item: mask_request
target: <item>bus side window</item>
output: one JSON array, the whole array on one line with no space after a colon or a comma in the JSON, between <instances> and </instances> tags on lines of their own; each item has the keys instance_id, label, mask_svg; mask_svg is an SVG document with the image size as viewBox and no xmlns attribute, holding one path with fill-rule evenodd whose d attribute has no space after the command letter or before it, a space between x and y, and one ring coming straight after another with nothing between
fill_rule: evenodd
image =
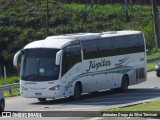
<instances>
[{"instance_id":1,"label":"bus side window","mask_svg":"<svg viewBox=\"0 0 160 120\"><path fill-rule=\"evenodd\" d=\"M127 54L139 52L138 47L138 39L136 35L130 35L132 36L128 36L124 37L124 41L127 53Z\"/></svg>"},{"instance_id":2,"label":"bus side window","mask_svg":"<svg viewBox=\"0 0 160 120\"><path fill-rule=\"evenodd\" d=\"M68 62L67 57L67 50L65 49L63 49L62 60L62 76L66 73L67 69L67 60Z\"/></svg>"},{"instance_id":3,"label":"bus side window","mask_svg":"<svg viewBox=\"0 0 160 120\"><path fill-rule=\"evenodd\" d=\"M78 44L73 44L69 46L68 45L67 51L68 49L68 54L67 59L68 61L67 60L68 66L68 70L73 67L76 63L81 62L81 56L80 45Z\"/></svg>"},{"instance_id":4,"label":"bus side window","mask_svg":"<svg viewBox=\"0 0 160 120\"><path fill-rule=\"evenodd\" d=\"M97 56L98 58L101 57L105 57L113 55L112 54L111 50L111 46L110 39L106 38L104 39L96 40L97 47L98 49Z\"/></svg>"},{"instance_id":5,"label":"bus side window","mask_svg":"<svg viewBox=\"0 0 160 120\"><path fill-rule=\"evenodd\" d=\"M144 49L144 41L143 34L139 34L138 36L137 34L138 40L138 45L139 47L143 47Z\"/></svg>"},{"instance_id":6,"label":"bus side window","mask_svg":"<svg viewBox=\"0 0 160 120\"><path fill-rule=\"evenodd\" d=\"M96 58L97 51L97 47L96 42L95 40L89 40L87 41L83 41L82 43L84 54L84 59L91 59Z\"/></svg>"},{"instance_id":7,"label":"bus side window","mask_svg":"<svg viewBox=\"0 0 160 120\"><path fill-rule=\"evenodd\" d=\"M71 44L64 48L63 51L64 51L62 59L62 76L68 71L77 63L81 62L81 55L80 44L78 43L74 43L72 44Z\"/></svg>"},{"instance_id":8,"label":"bus side window","mask_svg":"<svg viewBox=\"0 0 160 120\"><path fill-rule=\"evenodd\" d=\"M138 40L136 35L131 35L133 36L127 36L125 40L125 46L129 48L136 48L138 44Z\"/></svg>"},{"instance_id":9,"label":"bus side window","mask_svg":"<svg viewBox=\"0 0 160 120\"><path fill-rule=\"evenodd\" d=\"M123 50L124 46L124 41L122 37L113 37L115 38L110 38L111 44L112 49L111 47L112 50L111 51L112 53L110 54L114 56L115 55L119 55L124 54L124 48Z\"/></svg>"}]
</instances>

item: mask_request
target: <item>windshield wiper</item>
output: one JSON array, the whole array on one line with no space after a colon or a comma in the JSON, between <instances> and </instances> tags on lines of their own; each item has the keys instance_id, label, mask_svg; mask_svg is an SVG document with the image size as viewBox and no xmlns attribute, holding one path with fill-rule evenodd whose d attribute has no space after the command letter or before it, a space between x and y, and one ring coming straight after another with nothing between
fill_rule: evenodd
<instances>
[{"instance_id":1,"label":"windshield wiper","mask_svg":"<svg viewBox=\"0 0 160 120\"><path fill-rule=\"evenodd\" d=\"M32 79L35 78L33 79L38 78L38 75L36 74L31 74L23 77L22 78L23 80L27 80L28 78Z\"/></svg>"}]
</instances>

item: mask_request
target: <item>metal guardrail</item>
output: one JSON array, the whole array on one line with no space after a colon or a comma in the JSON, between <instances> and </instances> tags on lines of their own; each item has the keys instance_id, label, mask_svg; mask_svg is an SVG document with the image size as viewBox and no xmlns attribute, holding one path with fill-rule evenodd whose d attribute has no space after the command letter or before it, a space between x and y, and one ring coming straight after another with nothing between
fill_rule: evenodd
<instances>
[{"instance_id":1,"label":"metal guardrail","mask_svg":"<svg viewBox=\"0 0 160 120\"><path fill-rule=\"evenodd\" d=\"M156 58L147 59L147 63L150 63L155 61L159 61L160 59L160 57L154 57Z\"/></svg>"},{"instance_id":2,"label":"metal guardrail","mask_svg":"<svg viewBox=\"0 0 160 120\"><path fill-rule=\"evenodd\" d=\"M0 86L0 90L9 90L10 92L11 93L12 93L11 89L18 88L20 87L20 84L18 83L13 83L15 84L11 84ZM147 59L147 63L149 63L160 60L160 57L154 57L156 58Z\"/></svg>"},{"instance_id":3,"label":"metal guardrail","mask_svg":"<svg viewBox=\"0 0 160 120\"><path fill-rule=\"evenodd\" d=\"M0 85L0 90L9 90L9 93L12 94L12 89L17 88L21 87L20 86L20 84L19 83L15 83L13 84L9 84L1 86Z\"/></svg>"},{"instance_id":4,"label":"metal guardrail","mask_svg":"<svg viewBox=\"0 0 160 120\"><path fill-rule=\"evenodd\" d=\"M0 85L0 90L7 90L15 88L19 88L20 86L20 84L19 83L15 83L13 84L9 84L1 86Z\"/></svg>"}]
</instances>

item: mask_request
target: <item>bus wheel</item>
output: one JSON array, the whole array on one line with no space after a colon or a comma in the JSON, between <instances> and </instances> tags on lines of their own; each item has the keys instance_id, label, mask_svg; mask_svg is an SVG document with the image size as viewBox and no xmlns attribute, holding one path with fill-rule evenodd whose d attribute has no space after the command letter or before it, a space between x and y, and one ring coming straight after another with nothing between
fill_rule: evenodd
<instances>
[{"instance_id":1,"label":"bus wheel","mask_svg":"<svg viewBox=\"0 0 160 120\"><path fill-rule=\"evenodd\" d=\"M45 102L46 100L46 98L39 98L37 99L41 102Z\"/></svg>"},{"instance_id":2,"label":"bus wheel","mask_svg":"<svg viewBox=\"0 0 160 120\"><path fill-rule=\"evenodd\" d=\"M128 76L124 75L122 79L121 88L120 87L121 92L124 92L128 90L129 81Z\"/></svg>"},{"instance_id":3,"label":"bus wheel","mask_svg":"<svg viewBox=\"0 0 160 120\"><path fill-rule=\"evenodd\" d=\"M79 100L81 95L81 89L80 85L76 83L75 87L74 88L74 94L71 98L76 101L77 100Z\"/></svg>"}]
</instances>

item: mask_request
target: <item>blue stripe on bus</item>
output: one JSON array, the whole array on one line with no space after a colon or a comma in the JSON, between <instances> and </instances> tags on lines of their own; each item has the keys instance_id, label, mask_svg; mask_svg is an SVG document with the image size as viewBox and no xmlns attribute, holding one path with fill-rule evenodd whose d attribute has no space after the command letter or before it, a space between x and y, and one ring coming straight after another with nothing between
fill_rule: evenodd
<instances>
[{"instance_id":1,"label":"blue stripe on bus","mask_svg":"<svg viewBox=\"0 0 160 120\"><path fill-rule=\"evenodd\" d=\"M118 68L116 67L111 69L99 71L93 72L83 73L77 76L68 83L65 87L67 89L78 79L82 77L94 75L101 74L115 73L119 73L123 74L128 72L133 69L133 67L127 66L123 66L122 68L122 65L120 70L114 70ZM123 71L122 69L123 67Z\"/></svg>"}]
</instances>

